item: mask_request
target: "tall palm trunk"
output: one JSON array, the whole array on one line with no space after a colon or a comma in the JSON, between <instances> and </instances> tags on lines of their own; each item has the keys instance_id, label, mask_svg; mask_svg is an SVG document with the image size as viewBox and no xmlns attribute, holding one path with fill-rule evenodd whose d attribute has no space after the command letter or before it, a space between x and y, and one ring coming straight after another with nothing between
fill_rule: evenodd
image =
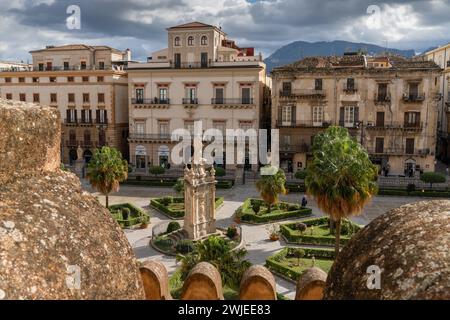
<instances>
[{"instance_id":1,"label":"tall palm trunk","mask_svg":"<svg viewBox=\"0 0 450 320\"><path fill-rule=\"evenodd\" d=\"M341 224L341 219L340 219L336 221L335 222L335 257L337 257L339 253L340 249L340 242Z\"/></svg>"},{"instance_id":2,"label":"tall palm trunk","mask_svg":"<svg viewBox=\"0 0 450 320\"><path fill-rule=\"evenodd\" d=\"M106 207L108 210L109 206L109 199L108 194L105 194L105 199Z\"/></svg>"}]
</instances>

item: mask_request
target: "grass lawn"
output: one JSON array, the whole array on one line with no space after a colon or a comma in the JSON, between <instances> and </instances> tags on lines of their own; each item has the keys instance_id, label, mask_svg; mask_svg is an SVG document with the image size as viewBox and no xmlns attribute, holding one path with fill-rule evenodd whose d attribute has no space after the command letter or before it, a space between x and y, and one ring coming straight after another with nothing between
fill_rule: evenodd
<instances>
[{"instance_id":1,"label":"grass lawn","mask_svg":"<svg viewBox=\"0 0 450 320\"><path fill-rule=\"evenodd\" d=\"M298 259L296 258L287 258L279 262L281 263L281 264L290 268L294 270L299 273L302 273L313 266L313 261L312 259L304 258L300 259L300 265L298 265ZM319 268L328 273L334 261L332 260L326 260L316 259L315 262L314 266Z\"/></svg>"},{"instance_id":2,"label":"grass lawn","mask_svg":"<svg viewBox=\"0 0 450 320\"><path fill-rule=\"evenodd\" d=\"M306 231L302 233L304 234L302 235L321 236L327 236L336 237L330 233L330 230L328 225L318 225L320 226L316 226L308 227ZM345 235L341 235L341 238L349 238L349 237ZM300 233L299 230L298 233Z\"/></svg>"},{"instance_id":3,"label":"grass lawn","mask_svg":"<svg viewBox=\"0 0 450 320\"><path fill-rule=\"evenodd\" d=\"M185 206L184 203L172 203L168 205L169 210L178 211L183 211L185 210Z\"/></svg>"}]
</instances>

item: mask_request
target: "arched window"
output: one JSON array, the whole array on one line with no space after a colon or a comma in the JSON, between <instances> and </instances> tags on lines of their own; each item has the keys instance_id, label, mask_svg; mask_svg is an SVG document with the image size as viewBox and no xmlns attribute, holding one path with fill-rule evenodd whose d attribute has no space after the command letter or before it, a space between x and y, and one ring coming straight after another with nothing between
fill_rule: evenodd
<instances>
[{"instance_id":1,"label":"arched window","mask_svg":"<svg viewBox=\"0 0 450 320\"><path fill-rule=\"evenodd\" d=\"M207 36L202 36L201 41L201 45L207 45L208 44L208 40Z\"/></svg>"},{"instance_id":2,"label":"arched window","mask_svg":"<svg viewBox=\"0 0 450 320\"><path fill-rule=\"evenodd\" d=\"M188 42L188 46L194 46L194 38L193 36L189 36L187 42Z\"/></svg>"},{"instance_id":3,"label":"arched window","mask_svg":"<svg viewBox=\"0 0 450 320\"><path fill-rule=\"evenodd\" d=\"M180 37L176 36L178 37L175 37L174 41L174 45L178 47L179 45L180 47L181 43Z\"/></svg>"}]
</instances>

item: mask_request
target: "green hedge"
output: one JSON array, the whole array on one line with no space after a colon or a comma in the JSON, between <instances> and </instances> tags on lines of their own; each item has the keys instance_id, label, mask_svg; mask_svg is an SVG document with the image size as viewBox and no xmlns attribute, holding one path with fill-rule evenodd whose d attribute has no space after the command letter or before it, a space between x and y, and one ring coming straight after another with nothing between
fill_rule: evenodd
<instances>
[{"instance_id":1,"label":"green hedge","mask_svg":"<svg viewBox=\"0 0 450 320\"><path fill-rule=\"evenodd\" d=\"M287 241L291 243L299 244L320 245L324 245L333 246L335 243L335 236L324 236L301 234L296 230L294 228L296 223L291 223L289 224L285 224L280 226L280 231ZM329 218L327 217L319 218L305 221L301 221L309 227L312 226L317 226L324 225L329 223ZM341 235L340 241L341 245L345 246L349 242L350 238ZM351 223L358 232L361 228L361 227L353 223Z\"/></svg>"},{"instance_id":2,"label":"green hedge","mask_svg":"<svg viewBox=\"0 0 450 320\"><path fill-rule=\"evenodd\" d=\"M121 184L126 185L138 186L155 187L172 187L176 184L177 180L128 180L124 182Z\"/></svg>"},{"instance_id":3,"label":"green hedge","mask_svg":"<svg viewBox=\"0 0 450 320\"><path fill-rule=\"evenodd\" d=\"M284 220L292 218L300 218L307 217L312 215L312 210L307 208L301 208L300 205L293 204L287 203L283 203L278 204L278 207L282 206L291 207L295 208L291 211L279 212L270 213L261 215L262 214L256 215L252 208L252 201L263 201L259 199L247 199L241 207L237 210L235 214L240 217L241 221L259 224L267 223L277 221ZM289 210L288 208L285 210Z\"/></svg>"},{"instance_id":4,"label":"green hedge","mask_svg":"<svg viewBox=\"0 0 450 320\"><path fill-rule=\"evenodd\" d=\"M282 275L290 279L297 281L301 276L305 272L299 272L292 268L281 263L278 259L283 259L287 254L290 248L284 248L283 250L273 256L266 258L266 266L273 271ZM311 258L313 255L316 259L325 260L334 260L335 255L334 250L320 249L312 249L302 248L305 252L305 258Z\"/></svg>"},{"instance_id":5,"label":"green hedge","mask_svg":"<svg viewBox=\"0 0 450 320\"><path fill-rule=\"evenodd\" d=\"M122 204L114 205L110 206L109 209L112 215L122 228L127 228L142 224L143 223L150 223L150 216L146 212L130 203L126 203ZM123 220L122 213L122 208L128 208L130 211L130 216L127 220Z\"/></svg>"},{"instance_id":6,"label":"green hedge","mask_svg":"<svg viewBox=\"0 0 450 320\"><path fill-rule=\"evenodd\" d=\"M149 187L174 187L177 182L177 180L167 179L162 179L158 180L128 180L122 183L124 185L138 186ZM219 189L229 189L233 188L234 184L234 182L230 180L221 180L216 183L216 188Z\"/></svg>"},{"instance_id":7,"label":"green hedge","mask_svg":"<svg viewBox=\"0 0 450 320\"><path fill-rule=\"evenodd\" d=\"M266 260L266 267L270 269L274 272L278 273L285 276L286 277L293 280L298 281L302 274L302 273L298 272L294 269L280 263L272 259L273 258L269 258L267 259Z\"/></svg>"},{"instance_id":8,"label":"green hedge","mask_svg":"<svg viewBox=\"0 0 450 320\"><path fill-rule=\"evenodd\" d=\"M172 201L169 203L182 203L184 202L184 198L183 198L164 197L166 198L159 198L151 199L150 203L151 207L152 207L160 211L165 214L171 218L175 219L179 219L183 218L185 214L185 210L173 210L169 209L167 205L164 204L164 200L168 200ZM221 206L224 202L224 198L220 197L216 199L215 203L216 209Z\"/></svg>"},{"instance_id":9,"label":"green hedge","mask_svg":"<svg viewBox=\"0 0 450 320\"><path fill-rule=\"evenodd\" d=\"M234 181L230 180L219 180L216 184L216 188L219 189L230 189L234 187Z\"/></svg>"},{"instance_id":10,"label":"green hedge","mask_svg":"<svg viewBox=\"0 0 450 320\"><path fill-rule=\"evenodd\" d=\"M304 184L288 183L286 183L285 188L291 193L295 193L297 192L302 193L306 192L306 189Z\"/></svg>"},{"instance_id":11,"label":"green hedge","mask_svg":"<svg viewBox=\"0 0 450 320\"><path fill-rule=\"evenodd\" d=\"M446 198L450 197L450 192L448 191L424 191L426 192L418 191L414 191L409 193L405 190L399 189L383 189L379 190L378 195L385 196L401 196L422 197L433 197L440 198L438 197Z\"/></svg>"}]
</instances>

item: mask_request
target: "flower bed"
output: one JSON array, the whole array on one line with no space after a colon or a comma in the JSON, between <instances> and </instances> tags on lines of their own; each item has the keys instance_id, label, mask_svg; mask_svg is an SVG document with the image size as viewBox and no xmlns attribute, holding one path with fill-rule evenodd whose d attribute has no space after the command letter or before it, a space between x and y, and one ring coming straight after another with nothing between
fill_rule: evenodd
<instances>
[{"instance_id":1,"label":"flower bed","mask_svg":"<svg viewBox=\"0 0 450 320\"><path fill-rule=\"evenodd\" d=\"M335 242L335 236L330 234L329 223L329 217L325 217L321 218L313 219L301 222L308 228L302 232L299 228L299 224L295 223L284 224L280 226L280 231L288 243L298 244L319 245L334 246ZM344 246L350 239L353 235L361 229L361 226L347 220L344 220L342 224L341 231L340 244Z\"/></svg>"},{"instance_id":2,"label":"flower bed","mask_svg":"<svg viewBox=\"0 0 450 320\"><path fill-rule=\"evenodd\" d=\"M237 218L244 222L259 224L263 224L278 221L289 219L302 218L312 215L312 210L307 208L302 208L299 204L284 203L284 202L273 206L270 214L265 204L262 200L258 199L247 199L243 204L236 212L235 214ZM255 210L258 206L260 210L256 214Z\"/></svg>"},{"instance_id":3,"label":"flower bed","mask_svg":"<svg viewBox=\"0 0 450 320\"><path fill-rule=\"evenodd\" d=\"M298 260L293 253L294 248L285 248L273 256L266 258L266 267L275 273L295 282L299 279L306 270L314 266L319 268L327 272L329 271L334 261L334 250L318 249L302 249L306 255L300 259L300 265L298 265Z\"/></svg>"},{"instance_id":4,"label":"flower bed","mask_svg":"<svg viewBox=\"0 0 450 320\"><path fill-rule=\"evenodd\" d=\"M159 198L151 199L150 204L151 206L167 216L172 219L182 219L185 214L184 202L184 198L165 197L163 198ZM224 198L216 198L215 205L217 210L224 202Z\"/></svg>"},{"instance_id":5,"label":"flower bed","mask_svg":"<svg viewBox=\"0 0 450 320\"><path fill-rule=\"evenodd\" d=\"M143 210L129 203L119 204L110 206L109 209L112 215L122 228L130 228L135 226L144 224L148 224L150 220L150 216ZM124 219L124 209L128 209L130 213L128 219Z\"/></svg>"}]
</instances>

